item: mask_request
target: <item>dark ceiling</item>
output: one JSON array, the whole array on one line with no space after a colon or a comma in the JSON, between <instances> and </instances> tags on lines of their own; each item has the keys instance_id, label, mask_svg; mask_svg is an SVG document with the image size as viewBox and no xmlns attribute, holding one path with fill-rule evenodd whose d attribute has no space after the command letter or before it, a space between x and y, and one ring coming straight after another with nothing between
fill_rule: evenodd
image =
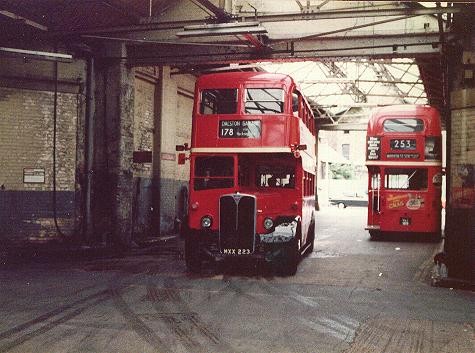
<instances>
[{"instance_id":1,"label":"dark ceiling","mask_svg":"<svg viewBox=\"0 0 475 353\"><path fill-rule=\"evenodd\" d=\"M157 17L171 6L175 6L179 2L164 0L27 0L4 1L0 2L0 25L2 29L2 35L0 39L0 46L19 47L18 43L22 41L28 43L29 48L35 50L35 44L45 38L81 31L101 29L118 26L140 24L141 19L151 16ZM435 58L419 60L418 64L430 104L442 108L444 102L442 69L440 57ZM192 0L198 5L201 0Z\"/></svg>"},{"instance_id":2,"label":"dark ceiling","mask_svg":"<svg viewBox=\"0 0 475 353\"><path fill-rule=\"evenodd\" d=\"M157 16L170 5L171 1L161 0L126 0L83 0L79 1L71 0L17 0L13 1L1 1L0 5L2 9L36 22L47 27L50 32L59 31L73 31L102 28L113 26L137 24L141 18L151 15ZM11 20L10 23L21 24L22 20ZM4 26L5 17L1 19L2 26Z\"/></svg>"}]
</instances>

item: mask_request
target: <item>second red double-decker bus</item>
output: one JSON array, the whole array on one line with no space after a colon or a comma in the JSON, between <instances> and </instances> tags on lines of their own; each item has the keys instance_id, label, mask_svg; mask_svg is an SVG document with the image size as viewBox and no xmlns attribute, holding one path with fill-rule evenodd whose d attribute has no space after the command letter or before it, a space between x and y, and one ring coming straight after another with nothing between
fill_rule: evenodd
<instances>
[{"instance_id":1,"label":"second red double-decker bus","mask_svg":"<svg viewBox=\"0 0 475 353\"><path fill-rule=\"evenodd\" d=\"M196 82L190 157L190 186L187 231L185 238L185 258L188 271L198 271L204 258L248 257L259 258L279 263L286 274L295 274L301 253L313 249L315 226L315 167L316 163L315 138L315 123L312 110L291 77L279 74L248 72L232 72L203 75Z\"/></svg>"},{"instance_id":2,"label":"second red double-decker bus","mask_svg":"<svg viewBox=\"0 0 475 353\"><path fill-rule=\"evenodd\" d=\"M386 232L416 233L428 233L434 240L440 239L441 225L442 151L441 125L438 111L434 107L419 105L386 106L375 110L369 120L367 132L367 156L366 161L369 176L368 183L369 196L367 229L373 239Z\"/></svg>"}]
</instances>

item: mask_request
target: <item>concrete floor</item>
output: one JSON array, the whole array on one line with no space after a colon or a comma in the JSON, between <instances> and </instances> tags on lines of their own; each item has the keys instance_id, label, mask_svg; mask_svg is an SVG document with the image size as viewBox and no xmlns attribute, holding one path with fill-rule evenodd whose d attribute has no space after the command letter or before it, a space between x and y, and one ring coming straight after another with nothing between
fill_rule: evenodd
<instances>
[{"instance_id":1,"label":"concrete floor","mask_svg":"<svg viewBox=\"0 0 475 353\"><path fill-rule=\"evenodd\" d=\"M475 352L475 296L473 292L430 287L430 276L433 256L440 244L396 238L373 242L364 230L366 210L362 208L340 209L333 207L319 211L315 251L301 262L298 272L294 277L284 277L274 274L271 268L251 264L228 264L218 267L211 265L206 267L201 275L189 275L185 271L180 242L170 242L166 247L152 249L144 254L117 258L87 260L11 263L3 261L0 266L0 352L282 352L308 352L469 353Z\"/></svg>"}]
</instances>

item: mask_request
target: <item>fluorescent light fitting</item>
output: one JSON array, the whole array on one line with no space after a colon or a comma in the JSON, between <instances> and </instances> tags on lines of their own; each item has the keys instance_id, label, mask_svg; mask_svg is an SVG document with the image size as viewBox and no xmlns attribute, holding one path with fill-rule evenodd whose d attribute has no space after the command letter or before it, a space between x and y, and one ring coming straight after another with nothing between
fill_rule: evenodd
<instances>
[{"instance_id":1,"label":"fluorescent light fitting","mask_svg":"<svg viewBox=\"0 0 475 353\"><path fill-rule=\"evenodd\" d=\"M267 33L266 28L262 26L257 22L241 22L239 23L209 24L205 25L190 26L184 27L183 31L176 33L176 36L184 38L188 37L218 36L225 35L256 34Z\"/></svg>"},{"instance_id":2,"label":"fluorescent light fitting","mask_svg":"<svg viewBox=\"0 0 475 353\"><path fill-rule=\"evenodd\" d=\"M10 54L20 56L26 56L35 59L66 61L72 61L72 55L68 54L49 52L28 50L13 48L4 47L0 47L0 53Z\"/></svg>"},{"instance_id":3,"label":"fluorescent light fitting","mask_svg":"<svg viewBox=\"0 0 475 353\"><path fill-rule=\"evenodd\" d=\"M250 27L257 27L261 24L258 22L234 22L230 23L209 24L199 25L195 25L185 26L184 29L185 31L192 30L216 29L229 28Z\"/></svg>"}]
</instances>

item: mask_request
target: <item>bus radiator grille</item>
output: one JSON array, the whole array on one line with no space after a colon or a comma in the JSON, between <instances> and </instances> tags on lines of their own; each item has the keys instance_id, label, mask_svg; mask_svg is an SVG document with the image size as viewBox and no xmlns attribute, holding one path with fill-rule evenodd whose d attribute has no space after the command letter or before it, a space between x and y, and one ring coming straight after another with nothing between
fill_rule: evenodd
<instances>
[{"instance_id":1,"label":"bus radiator grille","mask_svg":"<svg viewBox=\"0 0 475 353\"><path fill-rule=\"evenodd\" d=\"M225 195L220 198L220 217L219 232L220 248L221 252L227 252L224 250L233 249L248 250L252 253L254 250L256 207L256 202L255 197L246 195L233 194L231 195Z\"/></svg>"}]
</instances>

